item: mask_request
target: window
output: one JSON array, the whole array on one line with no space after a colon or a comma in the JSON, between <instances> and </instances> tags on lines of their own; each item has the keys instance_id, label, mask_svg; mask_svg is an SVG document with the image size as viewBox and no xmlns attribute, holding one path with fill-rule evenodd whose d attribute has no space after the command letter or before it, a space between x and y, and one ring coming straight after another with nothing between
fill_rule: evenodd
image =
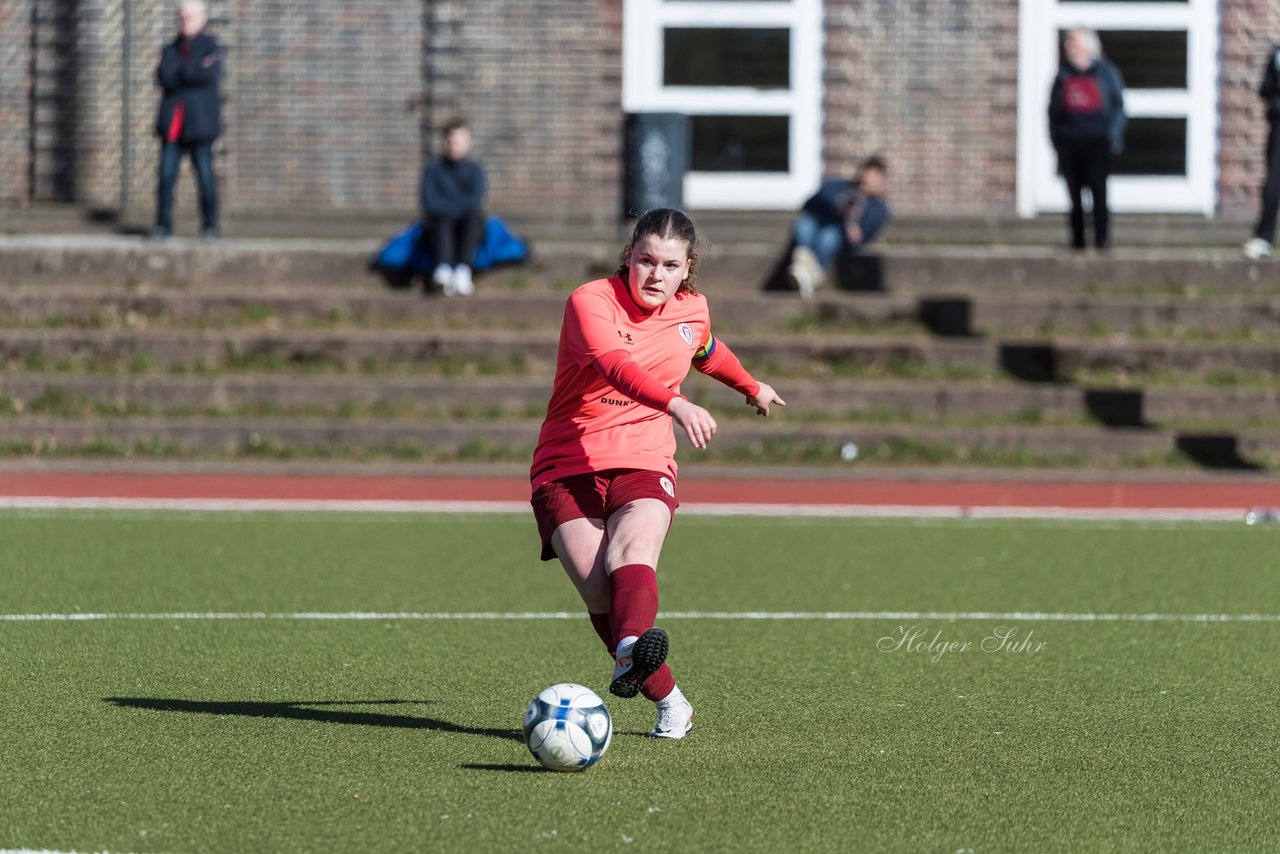
<instances>
[{"instance_id":1,"label":"window","mask_svg":"<svg viewBox=\"0 0 1280 854\"><path fill-rule=\"evenodd\" d=\"M669 27L664 30L663 86L690 86L751 87L765 89L788 89L790 84L790 30L785 28L743 28Z\"/></svg>"},{"instance_id":2,"label":"window","mask_svg":"<svg viewBox=\"0 0 1280 854\"><path fill-rule=\"evenodd\" d=\"M694 208L787 209L797 207L815 188L821 176L822 0L624 0L623 107L627 113L672 112L688 115L691 138L691 168L684 181L685 204Z\"/></svg>"},{"instance_id":3,"label":"window","mask_svg":"<svg viewBox=\"0 0 1280 854\"><path fill-rule=\"evenodd\" d=\"M1098 34L1104 56L1120 70L1127 89L1186 89L1188 85L1188 35L1186 30L1151 31L1133 30L1099 30ZM1067 31L1059 31L1059 44L1063 44Z\"/></svg>"},{"instance_id":4,"label":"window","mask_svg":"<svg viewBox=\"0 0 1280 854\"><path fill-rule=\"evenodd\" d=\"M1215 0L1090 0L1020 0L1018 155L1017 206L1022 215L1065 210L1069 202L1046 131L1047 98L1061 61L1063 36L1072 28L1083 27L1097 31L1104 56L1118 67L1125 81L1125 106L1129 118L1123 153L1114 161L1108 196L1111 209L1123 212L1197 212L1211 217L1216 206L1219 1Z\"/></svg>"},{"instance_id":5,"label":"window","mask_svg":"<svg viewBox=\"0 0 1280 854\"><path fill-rule=\"evenodd\" d=\"M783 173L787 171L789 160L789 116L728 116L700 115L691 117L692 145L692 169L697 172L744 172Z\"/></svg>"}]
</instances>

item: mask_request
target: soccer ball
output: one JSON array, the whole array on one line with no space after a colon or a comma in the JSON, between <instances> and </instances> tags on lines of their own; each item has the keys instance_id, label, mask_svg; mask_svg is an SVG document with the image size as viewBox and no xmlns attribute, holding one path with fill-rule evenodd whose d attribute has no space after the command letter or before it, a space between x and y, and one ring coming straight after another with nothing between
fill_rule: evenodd
<instances>
[{"instance_id":1,"label":"soccer ball","mask_svg":"<svg viewBox=\"0 0 1280 854\"><path fill-rule=\"evenodd\" d=\"M560 683L544 689L531 702L524 716L523 730L527 745L534 758L545 767L559 771L577 771L592 766L603 756L611 741L612 731L611 717L601 698L590 689L575 683Z\"/></svg>"}]
</instances>

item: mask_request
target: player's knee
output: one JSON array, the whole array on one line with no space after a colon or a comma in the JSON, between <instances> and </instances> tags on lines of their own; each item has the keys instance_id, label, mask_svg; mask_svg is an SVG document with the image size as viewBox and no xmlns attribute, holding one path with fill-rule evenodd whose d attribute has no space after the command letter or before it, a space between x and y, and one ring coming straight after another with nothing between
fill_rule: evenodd
<instances>
[{"instance_id":1,"label":"player's knee","mask_svg":"<svg viewBox=\"0 0 1280 854\"><path fill-rule=\"evenodd\" d=\"M661 548L661 539L645 538L632 538L621 541L611 542L607 554L607 565L612 568L633 564L643 564L656 568L657 561Z\"/></svg>"}]
</instances>

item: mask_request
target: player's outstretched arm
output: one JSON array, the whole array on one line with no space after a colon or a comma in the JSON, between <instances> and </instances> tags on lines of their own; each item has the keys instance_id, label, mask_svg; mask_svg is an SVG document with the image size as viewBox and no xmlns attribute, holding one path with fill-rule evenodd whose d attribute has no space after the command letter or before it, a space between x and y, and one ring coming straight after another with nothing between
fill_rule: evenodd
<instances>
[{"instance_id":1,"label":"player's outstretched arm","mask_svg":"<svg viewBox=\"0 0 1280 854\"><path fill-rule=\"evenodd\" d=\"M759 415L768 416L771 405L775 403L781 406L787 405L772 387L753 378L726 344L713 336L709 336L708 340L694 357L693 364L699 371L741 392L746 398L747 404L755 407Z\"/></svg>"},{"instance_id":2,"label":"player's outstretched arm","mask_svg":"<svg viewBox=\"0 0 1280 854\"><path fill-rule=\"evenodd\" d=\"M704 408L681 397L675 397L670 402L666 410L684 431L695 448L705 449L717 430L716 422L710 413Z\"/></svg>"},{"instance_id":3,"label":"player's outstretched arm","mask_svg":"<svg viewBox=\"0 0 1280 854\"><path fill-rule=\"evenodd\" d=\"M770 406L775 403L780 406L786 407L785 402L769 384L760 382L758 392L753 396L747 398L746 404L756 408L757 414L765 417L769 415Z\"/></svg>"}]
</instances>

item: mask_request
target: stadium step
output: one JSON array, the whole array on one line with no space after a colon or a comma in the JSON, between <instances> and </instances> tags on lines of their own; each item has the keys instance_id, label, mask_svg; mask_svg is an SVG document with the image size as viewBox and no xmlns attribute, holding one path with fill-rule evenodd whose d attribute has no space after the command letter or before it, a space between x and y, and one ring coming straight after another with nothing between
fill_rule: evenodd
<instances>
[{"instance_id":1,"label":"stadium step","mask_svg":"<svg viewBox=\"0 0 1280 854\"><path fill-rule=\"evenodd\" d=\"M0 359L12 369L115 373L257 371L293 370L374 374L511 374L548 373L555 364L557 337L555 330L440 330L367 329L351 330L86 330L73 328L49 330L9 329L0 338ZM747 331L733 336L733 349L762 376L860 376L870 378L973 379L1002 376L1036 382L1166 382L1192 377L1221 385L1269 383L1280 370L1280 344L1051 338L1004 340L912 334L894 336L840 333L789 335Z\"/></svg>"},{"instance_id":2,"label":"stadium step","mask_svg":"<svg viewBox=\"0 0 1280 854\"><path fill-rule=\"evenodd\" d=\"M792 405L768 421L754 418L735 393L696 377L685 385L691 398L712 407L724 430L707 459L830 464L855 445L858 457L896 464L1206 466L1243 467L1272 459L1280 362L1280 266L1243 261L1235 248L1123 249L1099 257L1010 242L998 248L886 244L879 255L861 260L859 291L822 290L814 301L761 290L781 259L771 225L727 216L711 221L719 234L700 258L699 287L710 296L716 327L754 372L775 384ZM586 240L540 237L534 263L485 275L474 299L427 298L420 289L392 289L365 268L375 244L367 240L225 240L211 246L181 239L158 244L118 238L0 238L0 429L10 456L73 455L349 459L519 459L528 453L549 390L565 296L572 287L616 268L620 241L592 232Z\"/></svg>"},{"instance_id":3,"label":"stadium step","mask_svg":"<svg viewBox=\"0 0 1280 854\"><path fill-rule=\"evenodd\" d=\"M1219 291L1228 294L1280 294L1280 263L1248 261L1230 249L1117 249L1103 256L1036 247L986 248L959 246L886 246L860 264L856 289L912 294L979 288L983 293L1051 289L1063 294L1138 287L1170 293ZM158 243L115 237L6 237L0 237L0 286L48 283L141 286L287 285L376 289L382 281L367 268L377 244L358 240L305 241L226 240L210 245L187 239ZM560 240L543 241L531 263L495 271L478 279L478 289L544 289L564 291L590 279L610 274L617 268L621 242ZM780 267L786 235L770 242L728 238L710 245L699 260L700 288L710 295L760 291Z\"/></svg>"},{"instance_id":4,"label":"stadium step","mask_svg":"<svg viewBox=\"0 0 1280 854\"><path fill-rule=\"evenodd\" d=\"M924 216L897 211L884 239L896 245L1057 246L1065 241L1067 225L1063 214L1045 214L1031 218L997 214L966 214L962 216ZM408 211L362 212L357 217L346 211L302 211L258 213L227 210L221 229L226 238L350 240L383 241L407 226L416 214ZM1141 247L1198 246L1238 250L1253 228L1253 220L1211 219L1189 214L1112 214L1112 229L1119 245ZM133 216L103 218L100 213L65 204L36 204L28 207L0 210L0 230L10 235L53 234L108 237L121 234L122 228L145 234L151 224L149 208L127 212ZM795 214L791 211L695 210L691 212L701 232L714 242L728 238L772 243L785 239ZM513 231L539 243L573 234L579 239L619 243L629 235L632 223L573 217L572 212L557 212L556 217L505 216ZM198 222L179 221L177 234L198 237Z\"/></svg>"},{"instance_id":5,"label":"stadium step","mask_svg":"<svg viewBox=\"0 0 1280 854\"><path fill-rule=\"evenodd\" d=\"M28 374L5 375L0 400L0 415L82 417L121 415L233 416L278 415L338 419L378 416L419 418L542 416L550 390L550 376L372 377L273 375L164 376ZM1192 389L1177 387L1120 388L1010 382L890 381L836 378L818 380L793 378L777 383L789 405L779 419L790 422L941 422L956 425L1006 423L1034 425L1049 423L1121 425L1274 426L1280 422L1280 390L1272 388L1240 389ZM690 399L711 408L720 417L753 418L739 394L711 381L693 377L683 386Z\"/></svg>"},{"instance_id":6,"label":"stadium step","mask_svg":"<svg viewBox=\"0 0 1280 854\"><path fill-rule=\"evenodd\" d=\"M549 291L491 291L469 299L424 298L418 291L315 289L292 286L221 286L195 289L144 285L136 287L44 284L0 289L0 327L117 329L166 328L277 329L286 328L557 329L563 316L565 293ZM715 327L724 331L765 329L784 332L924 330L950 337L980 334L1009 337L1066 333L1097 336L1130 334L1168 339L1231 339L1258 342L1268 337L1280 339L1280 297L1065 296L1051 292L985 294L975 290L957 296L827 293L807 302L784 294L751 293L711 298Z\"/></svg>"},{"instance_id":7,"label":"stadium step","mask_svg":"<svg viewBox=\"0 0 1280 854\"><path fill-rule=\"evenodd\" d=\"M726 425L709 451L697 452L685 447L684 462L717 461L820 463L950 464L1084 466L1178 466L1212 459L1223 468L1273 467L1280 459L1280 437L1271 432L1231 434L1179 432L1159 429L997 425L965 428L895 425L786 424L774 421L768 424L745 422ZM0 450L41 456L105 456L182 458L355 459L522 461L529 459L540 422L532 419L419 421L398 419L162 418L121 418L87 419L0 419Z\"/></svg>"},{"instance_id":8,"label":"stadium step","mask_svg":"<svg viewBox=\"0 0 1280 854\"><path fill-rule=\"evenodd\" d=\"M568 291L489 291L467 299L424 297L420 291L314 289L292 286L219 286L196 289L143 285L136 287L43 284L0 288L0 326L22 327L111 329L128 328L355 328L560 329ZM792 331L841 325L881 326L918 323L919 299L889 295L834 295L807 303L787 295L750 293L727 298L711 298L716 329L782 329Z\"/></svg>"}]
</instances>

